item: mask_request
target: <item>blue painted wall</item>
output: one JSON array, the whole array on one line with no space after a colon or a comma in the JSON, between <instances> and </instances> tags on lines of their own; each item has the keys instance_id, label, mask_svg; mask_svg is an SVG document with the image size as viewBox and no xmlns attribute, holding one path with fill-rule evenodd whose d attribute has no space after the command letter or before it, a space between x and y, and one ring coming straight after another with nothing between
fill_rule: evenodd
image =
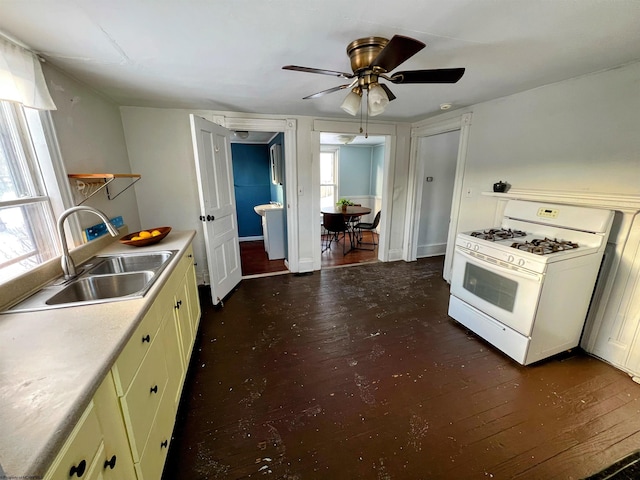
<instances>
[{"instance_id":1,"label":"blue painted wall","mask_svg":"<svg viewBox=\"0 0 640 480\"><path fill-rule=\"evenodd\" d=\"M271 184L271 200L284 204L285 204L284 195L284 182L283 185L279 185ZM272 144L277 144L281 145L281 151L283 159L283 177L286 183L284 164L284 134L279 132L269 144L268 147L270 148Z\"/></svg>"},{"instance_id":2,"label":"blue painted wall","mask_svg":"<svg viewBox=\"0 0 640 480\"><path fill-rule=\"evenodd\" d=\"M281 132L277 134L269 144L269 149L272 144L280 144L282 157L282 171L283 185L277 185L271 184L271 200L278 202L285 206L284 214L284 218L285 258L288 258L288 244L286 240L288 237L288 228L286 218L286 191L284 187L286 183L285 153L284 140L284 133Z\"/></svg>"},{"instance_id":3,"label":"blue painted wall","mask_svg":"<svg viewBox=\"0 0 640 480\"><path fill-rule=\"evenodd\" d=\"M385 145L373 146L372 156L371 175L371 182L370 191L372 196L381 197L382 195L383 176L384 166L384 161Z\"/></svg>"},{"instance_id":4,"label":"blue painted wall","mask_svg":"<svg viewBox=\"0 0 640 480\"><path fill-rule=\"evenodd\" d=\"M341 146L339 153L339 198L354 196L366 196L371 195L372 148L365 146Z\"/></svg>"},{"instance_id":5,"label":"blue painted wall","mask_svg":"<svg viewBox=\"0 0 640 480\"><path fill-rule=\"evenodd\" d=\"M236 203L239 237L262 236L261 217L253 211L254 206L262 204L268 204L271 199L271 187L269 165L269 145L238 144L233 142L231 146Z\"/></svg>"},{"instance_id":6,"label":"blue painted wall","mask_svg":"<svg viewBox=\"0 0 640 480\"><path fill-rule=\"evenodd\" d=\"M261 217L254 210L254 205L267 204L271 201L279 202L285 205L286 201L284 189L284 185L275 185L271 183L269 150L271 145L277 143L281 144L283 159L284 157L284 134L280 133L273 138L269 144L246 144L232 143L231 146L236 204L238 220L238 232L240 238L245 237L262 236Z\"/></svg>"}]
</instances>

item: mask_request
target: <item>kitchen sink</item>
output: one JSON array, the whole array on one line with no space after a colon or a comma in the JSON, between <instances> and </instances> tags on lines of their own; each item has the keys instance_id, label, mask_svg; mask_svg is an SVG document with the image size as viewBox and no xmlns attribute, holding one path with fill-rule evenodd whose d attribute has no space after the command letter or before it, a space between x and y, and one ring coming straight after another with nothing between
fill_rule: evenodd
<instances>
[{"instance_id":1,"label":"kitchen sink","mask_svg":"<svg viewBox=\"0 0 640 480\"><path fill-rule=\"evenodd\" d=\"M46 305L56 305L81 302L87 302L124 297L131 295L139 297L139 293L145 289L149 283L154 277L154 273L150 271L141 271L139 272L89 276L81 278L65 287L58 293L49 298L45 301Z\"/></svg>"},{"instance_id":2,"label":"kitchen sink","mask_svg":"<svg viewBox=\"0 0 640 480\"><path fill-rule=\"evenodd\" d=\"M79 275L70 281L61 277L55 280L31 296L0 314L35 311L126 300L143 297L153 285L175 254L176 250L154 252L111 254L98 255L78 266Z\"/></svg>"},{"instance_id":3,"label":"kitchen sink","mask_svg":"<svg viewBox=\"0 0 640 480\"><path fill-rule=\"evenodd\" d=\"M111 256L102 256L94 257L94 261L105 259L89 270L88 274L92 275L115 274L133 272L146 271L150 270L153 271L157 270L165 264L174 254L170 251L160 251L162 252L117 255Z\"/></svg>"}]
</instances>

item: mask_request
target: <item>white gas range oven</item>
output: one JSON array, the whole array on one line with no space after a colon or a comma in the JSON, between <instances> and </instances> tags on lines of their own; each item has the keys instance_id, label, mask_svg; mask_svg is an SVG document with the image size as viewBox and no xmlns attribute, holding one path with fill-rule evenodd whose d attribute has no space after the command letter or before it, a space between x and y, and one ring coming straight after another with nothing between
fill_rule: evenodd
<instances>
[{"instance_id":1,"label":"white gas range oven","mask_svg":"<svg viewBox=\"0 0 640 480\"><path fill-rule=\"evenodd\" d=\"M451 277L451 294L448 314L524 366L577 346L581 335L614 216L612 211L584 207L511 200L506 205L501 225L497 228L457 234Z\"/></svg>"}]
</instances>

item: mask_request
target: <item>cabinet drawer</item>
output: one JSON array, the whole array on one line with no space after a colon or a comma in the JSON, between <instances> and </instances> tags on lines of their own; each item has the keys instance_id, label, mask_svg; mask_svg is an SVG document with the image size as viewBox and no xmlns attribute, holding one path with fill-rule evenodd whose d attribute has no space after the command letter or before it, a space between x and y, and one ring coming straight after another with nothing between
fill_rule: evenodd
<instances>
[{"instance_id":1,"label":"cabinet drawer","mask_svg":"<svg viewBox=\"0 0 640 480\"><path fill-rule=\"evenodd\" d=\"M87 408L69 437L62 448L56 459L44 478L47 480L67 479L85 475L88 472L93 470L97 455L103 448L103 442L101 429L95 409L93 400ZM100 456L97 460L101 460Z\"/></svg>"},{"instance_id":2,"label":"cabinet drawer","mask_svg":"<svg viewBox=\"0 0 640 480\"><path fill-rule=\"evenodd\" d=\"M173 401L170 395L166 395L163 399L154 423L145 449L139 463L135 464L138 480L156 480L161 478L167 454L171 440L175 419L175 413Z\"/></svg>"},{"instance_id":3,"label":"cabinet drawer","mask_svg":"<svg viewBox=\"0 0 640 480\"><path fill-rule=\"evenodd\" d=\"M131 338L118 358L113 368L114 378L117 393L120 397L128 390L131 383L137 370L148 351L158 332L160 326L161 316L155 306L152 306L138 326Z\"/></svg>"},{"instance_id":4,"label":"cabinet drawer","mask_svg":"<svg viewBox=\"0 0 640 480\"><path fill-rule=\"evenodd\" d=\"M138 461L143 451L149 435L150 430L168 381L168 375L164 358L163 345L162 339L153 342L126 394L121 399L122 409L125 420L134 461Z\"/></svg>"}]
</instances>

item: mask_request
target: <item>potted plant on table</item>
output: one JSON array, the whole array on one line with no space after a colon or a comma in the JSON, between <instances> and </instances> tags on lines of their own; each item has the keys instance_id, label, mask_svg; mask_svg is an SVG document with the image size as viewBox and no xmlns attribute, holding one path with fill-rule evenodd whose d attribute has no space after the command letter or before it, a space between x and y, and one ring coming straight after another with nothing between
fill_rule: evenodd
<instances>
[{"instance_id":1,"label":"potted plant on table","mask_svg":"<svg viewBox=\"0 0 640 480\"><path fill-rule=\"evenodd\" d=\"M345 198L341 198L337 203L336 205L342 208L342 212L346 212L348 206L353 206L354 204L353 202Z\"/></svg>"}]
</instances>

